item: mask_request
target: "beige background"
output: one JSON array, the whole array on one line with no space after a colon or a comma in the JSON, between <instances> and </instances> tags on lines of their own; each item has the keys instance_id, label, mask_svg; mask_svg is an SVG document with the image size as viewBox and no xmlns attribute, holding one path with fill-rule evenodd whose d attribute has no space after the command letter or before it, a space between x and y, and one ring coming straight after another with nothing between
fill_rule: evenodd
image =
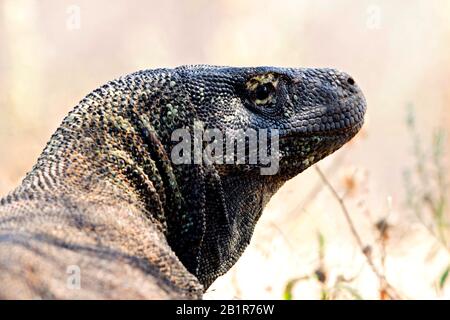
<instances>
[{"instance_id":1,"label":"beige background","mask_svg":"<svg viewBox=\"0 0 450 320\"><path fill-rule=\"evenodd\" d=\"M450 297L449 289L438 292L434 284L450 261L447 250L436 246L436 241L405 205L404 171L413 165L413 143L406 126L407 104L413 105L422 142L430 154L432 131L443 127L447 133L446 151L450 149L448 134L450 127L450 1L425 1L349 1L209 1L205 0L175 1L0 0L0 195L14 187L31 167L50 136L67 112L90 91L109 80L140 69L187 64L211 64L245 66L265 65L288 66L333 67L344 70L354 77L365 93L368 103L367 121L362 133L350 144L319 164L339 192L352 188L346 202L365 243L373 244L377 235L372 226L379 219L387 216L391 227L386 250L385 273L392 285L407 297L420 298ZM355 244L337 202L320 182L313 168L286 184L272 200L264 214L249 248L231 272L217 281L207 294L206 298L282 298L286 283L291 279L311 274L318 265L317 231L325 236L325 263L328 277L325 287L332 288L339 275L351 280L346 284L365 298L380 298L379 284ZM293 298L319 299L319 283L314 280L304 280L293 288ZM379 255L375 251L374 260L380 264ZM448 169L448 155L443 162ZM449 217L448 204L445 213Z\"/></svg>"}]
</instances>

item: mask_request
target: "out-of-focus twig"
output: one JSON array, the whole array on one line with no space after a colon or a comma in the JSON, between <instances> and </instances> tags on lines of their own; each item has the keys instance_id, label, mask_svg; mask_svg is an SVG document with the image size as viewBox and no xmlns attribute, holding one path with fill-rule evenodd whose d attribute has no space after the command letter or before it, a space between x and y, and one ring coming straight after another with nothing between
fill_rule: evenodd
<instances>
[{"instance_id":1,"label":"out-of-focus twig","mask_svg":"<svg viewBox=\"0 0 450 320\"><path fill-rule=\"evenodd\" d=\"M307 209L311 203L313 203L318 194L322 191L323 187L323 183L320 182L322 181L318 181L311 189L311 190L294 209L293 214L304 211L306 207ZM339 155L333 159L333 161L331 165L327 170L327 176L333 175L337 170L336 169L343 163L344 159L344 158L341 153L340 155ZM292 218L293 215L289 214L291 215L288 216Z\"/></svg>"},{"instance_id":2,"label":"out-of-focus twig","mask_svg":"<svg viewBox=\"0 0 450 320\"><path fill-rule=\"evenodd\" d=\"M371 251L369 246L364 245L361 238L358 233L344 201L344 197L341 197L318 166L316 164L315 168L324 183L332 193L334 197L338 202L343 212L352 234L358 245L361 251L366 258L368 264L381 283L383 283L385 288L386 288L385 293L390 299L402 299L395 288L388 282L384 274L381 273L375 265L371 256Z\"/></svg>"}]
</instances>

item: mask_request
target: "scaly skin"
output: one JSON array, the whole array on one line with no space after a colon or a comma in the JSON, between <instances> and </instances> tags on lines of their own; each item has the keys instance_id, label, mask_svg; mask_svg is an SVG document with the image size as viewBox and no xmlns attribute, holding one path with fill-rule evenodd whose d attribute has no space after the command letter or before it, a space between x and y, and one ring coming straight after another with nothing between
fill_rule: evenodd
<instances>
[{"instance_id":1,"label":"scaly skin","mask_svg":"<svg viewBox=\"0 0 450 320\"><path fill-rule=\"evenodd\" d=\"M199 298L215 279L231 268L250 241L256 223L265 205L284 182L339 148L353 137L362 126L365 109L365 100L360 90L348 75L332 69L291 69L267 67L241 68L203 66L191 66L178 68L141 71L110 82L86 96L68 115L51 138L36 164L18 187L0 201L0 298ZM215 128L224 131L231 129L279 129L280 169L276 175L260 175L260 165L193 164L175 165L171 160L171 133L178 128L194 129L200 123L206 128ZM81 281L79 289L70 285L72 268L80 271Z\"/></svg>"}]
</instances>

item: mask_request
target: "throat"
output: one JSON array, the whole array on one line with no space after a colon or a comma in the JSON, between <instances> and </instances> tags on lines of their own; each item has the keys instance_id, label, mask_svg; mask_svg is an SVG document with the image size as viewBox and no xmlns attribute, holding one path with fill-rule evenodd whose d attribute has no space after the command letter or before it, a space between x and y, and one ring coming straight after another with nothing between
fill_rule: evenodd
<instances>
[{"instance_id":1,"label":"throat","mask_svg":"<svg viewBox=\"0 0 450 320\"><path fill-rule=\"evenodd\" d=\"M249 244L257 222L261 215L264 207L274 192L267 187L260 175L254 177L230 176L221 178L214 176L208 180L205 214L205 231L199 252L198 266L194 273L207 289L216 278L225 273L233 266Z\"/></svg>"}]
</instances>

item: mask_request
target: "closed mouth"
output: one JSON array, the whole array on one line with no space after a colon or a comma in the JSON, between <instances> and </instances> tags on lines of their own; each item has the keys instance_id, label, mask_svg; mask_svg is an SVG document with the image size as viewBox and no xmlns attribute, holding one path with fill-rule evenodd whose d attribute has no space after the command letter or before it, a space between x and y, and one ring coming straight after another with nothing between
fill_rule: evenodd
<instances>
[{"instance_id":1,"label":"closed mouth","mask_svg":"<svg viewBox=\"0 0 450 320\"><path fill-rule=\"evenodd\" d=\"M286 130L280 131L280 140L286 140L292 138L303 138L314 137L345 136L351 134L356 134L360 130L364 123L363 119L356 123L346 127L337 129L328 130L320 131L304 132L300 129L296 129L294 128L288 131Z\"/></svg>"}]
</instances>

